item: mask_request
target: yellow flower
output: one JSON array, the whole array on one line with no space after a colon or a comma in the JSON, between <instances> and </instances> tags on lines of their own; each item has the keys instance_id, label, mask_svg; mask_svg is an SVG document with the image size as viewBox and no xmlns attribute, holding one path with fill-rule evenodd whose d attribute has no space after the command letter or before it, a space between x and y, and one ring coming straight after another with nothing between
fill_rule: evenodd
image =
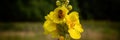
<instances>
[{"instance_id":1,"label":"yellow flower","mask_svg":"<svg viewBox=\"0 0 120 40\"><path fill-rule=\"evenodd\" d=\"M64 22L65 18L66 14L67 16L68 10L64 5L62 6L57 7L54 11L51 11L47 17L51 19L49 20L51 20L56 23L60 23Z\"/></svg>"},{"instance_id":2,"label":"yellow flower","mask_svg":"<svg viewBox=\"0 0 120 40\"><path fill-rule=\"evenodd\" d=\"M43 33L47 34L51 34L53 38L56 37L60 36L59 35L56 27L58 26L56 25L65 21L65 16L67 15L68 11L68 9L63 5L58 7L53 11L52 11L46 16L45 17L46 21L44 23L43 27L45 32Z\"/></svg>"},{"instance_id":3,"label":"yellow flower","mask_svg":"<svg viewBox=\"0 0 120 40\"><path fill-rule=\"evenodd\" d=\"M50 35L54 38L58 37L56 38L59 38L59 40L66 40L68 36L65 34L68 34L69 32L70 37L74 39L80 39L81 38L81 34L83 31L82 27L79 21L79 19L78 12L72 12L68 15L67 15L70 10L72 10L72 6L67 4L69 4L69 1L67 0L66 1L64 0L61 1L59 0L56 2L56 4L58 7L53 10L55 11L51 11L47 16L45 16L46 21L44 23L43 27L45 32L43 33L48 34L52 34Z\"/></svg>"},{"instance_id":4,"label":"yellow flower","mask_svg":"<svg viewBox=\"0 0 120 40\"><path fill-rule=\"evenodd\" d=\"M46 33L47 32L48 33L53 31L56 30L56 24L49 20L46 20L43 26L43 27Z\"/></svg>"},{"instance_id":5,"label":"yellow flower","mask_svg":"<svg viewBox=\"0 0 120 40\"><path fill-rule=\"evenodd\" d=\"M73 39L79 39L81 36L79 32L73 29L69 29L68 31L70 35Z\"/></svg>"},{"instance_id":6,"label":"yellow flower","mask_svg":"<svg viewBox=\"0 0 120 40\"><path fill-rule=\"evenodd\" d=\"M83 32L83 30L79 21L79 17L77 12L71 12L66 18L66 24L67 24L69 29L68 30L68 31L70 35L73 39L78 39L82 36L79 34Z\"/></svg>"},{"instance_id":7,"label":"yellow flower","mask_svg":"<svg viewBox=\"0 0 120 40\"><path fill-rule=\"evenodd\" d=\"M45 32L43 33L48 34L52 34L50 35L54 38L59 37L59 35L56 28L56 23L55 23L50 20L46 20L44 23L43 27Z\"/></svg>"}]
</instances>

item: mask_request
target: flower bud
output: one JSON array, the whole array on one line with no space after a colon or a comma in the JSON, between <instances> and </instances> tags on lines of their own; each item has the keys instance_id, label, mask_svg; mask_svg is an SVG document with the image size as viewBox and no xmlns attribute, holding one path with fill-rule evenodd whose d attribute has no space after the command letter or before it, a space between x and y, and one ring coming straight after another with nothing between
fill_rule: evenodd
<instances>
[{"instance_id":1,"label":"flower bud","mask_svg":"<svg viewBox=\"0 0 120 40\"><path fill-rule=\"evenodd\" d=\"M72 6L70 5L68 5L68 10L72 10Z\"/></svg>"},{"instance_id":2,"label":"flower bud","mask_svg":"<svg viewBox=\"0 0 120 40\"><path fill-rule=\"evenodd\" d=\"M56 1L56 5L59 6L61 5L61 2L60 1Z\"/></svg>"}]
</instances>

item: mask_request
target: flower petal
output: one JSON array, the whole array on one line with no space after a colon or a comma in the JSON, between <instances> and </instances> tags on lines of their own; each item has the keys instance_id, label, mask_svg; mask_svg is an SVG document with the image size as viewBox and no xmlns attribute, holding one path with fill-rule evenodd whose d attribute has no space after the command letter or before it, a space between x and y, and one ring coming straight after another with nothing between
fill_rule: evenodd
<instances>
[{"instance_id":1,"label":"flower petal","mask_svg":"<svg viewBox=\"0 0 120 40\"><path fill-rule=\"evenodd\" d=\"M71 21L75 21L79 20L78 12L74 12L76 11L72 12L69 14L69 19L70 17Z\"/></svg>"},{"instance_id":2,"label":"flower petal","mask_svg":"<svg viewBox=\"0 0 120 40\"><path fill-rule=\"evenodd\" d=\"M81 32L79 33L83 32L83 30L81 24L76 24L74 27L75 30Z\"/></svg>"},{"instance_id":3,"label":"flower petal","mask_svg":"<svg viewBox=\"0 0 120 40\"><path fill-rule=\"evenodd\" d=\"M56 30L56 24L49 20L47 20L47 22L46 20L43 26L43 27L46 31L51 32L55 30Z\"/></svg>"},{"instance_id":4,"label":"flower petal","mask_svg":"<svg viewBox=\"0 0 120 40\"><path fill-rule=\"evenodd\" d=\"M77 31L73 29L69 29L68 31L70 35L73 39L80 39L81 37L80 33Z\"/></svg>"}]
</instances>

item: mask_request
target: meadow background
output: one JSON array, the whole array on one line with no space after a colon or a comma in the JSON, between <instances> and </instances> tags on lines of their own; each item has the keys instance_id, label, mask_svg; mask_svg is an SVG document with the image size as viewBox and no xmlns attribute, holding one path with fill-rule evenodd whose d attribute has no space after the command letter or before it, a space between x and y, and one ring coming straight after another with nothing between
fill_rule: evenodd
<instances>
[{"instance_id":1,"label":"meadow background","mask_svg":"<svg viewBox=\"0 0 120 40\"><path fill-rule=\"evenodd\" d=\"M44 30L43 31L43 26L42 26L45 20L44 16L46 16L49 12L54 10L57 6L56 5L56 0L3 0L1 1L0 2L1 6L0 7L0 40L57 40L52 38L51 39L50 35L45 35L43 34ZM120 34L119 30L120 26L120 18L119 13L120 13L119 11L120 7L119 9L120 1L118 0L70 0L70 3L73 7L72 11L76 11L79 12L79 16L80 22L82 25L84 29L84 32L81 34L82 36L80 40L119 40Z\"/></svg>"}]
</instances>

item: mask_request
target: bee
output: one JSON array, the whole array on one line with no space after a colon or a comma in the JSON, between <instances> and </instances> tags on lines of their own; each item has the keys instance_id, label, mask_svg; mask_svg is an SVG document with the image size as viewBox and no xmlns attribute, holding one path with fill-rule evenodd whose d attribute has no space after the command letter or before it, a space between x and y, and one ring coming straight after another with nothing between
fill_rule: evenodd
<instances>
[{"instance_id":1,"label":"bee","mask_svg":"<svg viewBox=\"0 0 120 40\"><path fill-rule=\"evenodd\" d=\"M64 14L62 10L59 10L58 13L58 18L61 18L61 20L64 16Z\"/></svg>"}]
</instances>

